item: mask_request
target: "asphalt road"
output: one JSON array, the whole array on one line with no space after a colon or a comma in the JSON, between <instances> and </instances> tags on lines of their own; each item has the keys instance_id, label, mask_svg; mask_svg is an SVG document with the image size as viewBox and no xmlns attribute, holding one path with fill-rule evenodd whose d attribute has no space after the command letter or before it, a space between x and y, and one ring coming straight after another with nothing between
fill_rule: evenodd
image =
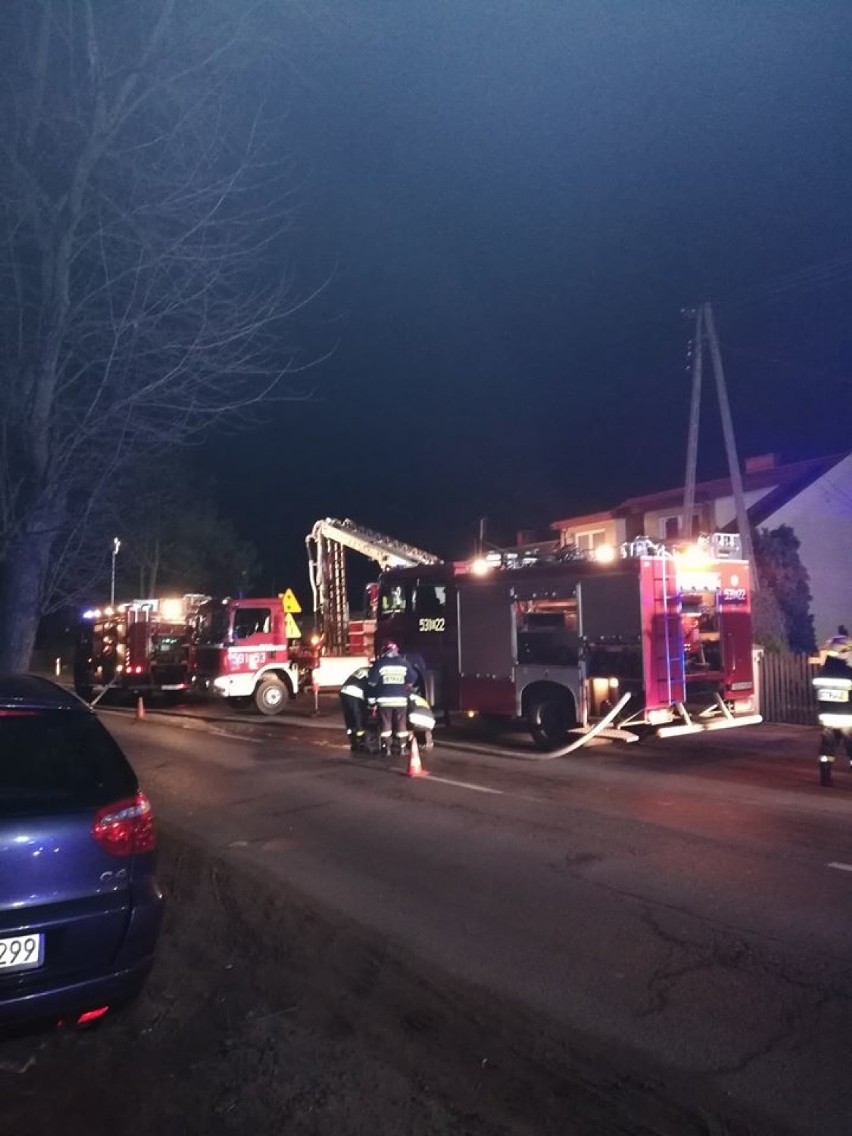
<instances>
[{"instance_id":1,"label":"asphalt road","mask_svg":"<svg viewBox=\"0 0 852 1136\"><path fill-rule=\"evenodd\" d=\"M241 724L103 715L126 748L163 822L272 879L280 878L333 911L358 921L417 960L513 1001L629 1068L647 1067L684 1092L739 1104L764 1118L756 1131L848 1136L852 1128L852 970L849 946L852 904L852 772L838 769L832 791L817 787L813 730L768 727L621 748L603 747L553 762L518 761L438 748L427 755L430 777L417 781L349 756L338 735L289 723L252 729Z\"/></svg>"}]
</instances>

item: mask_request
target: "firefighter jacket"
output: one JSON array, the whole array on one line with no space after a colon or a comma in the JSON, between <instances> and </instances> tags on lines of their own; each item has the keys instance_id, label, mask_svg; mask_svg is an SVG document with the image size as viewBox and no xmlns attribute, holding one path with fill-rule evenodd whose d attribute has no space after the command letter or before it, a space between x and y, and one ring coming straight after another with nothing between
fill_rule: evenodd
<instances>
[{"instance_id":1,"label":"firefighter jacket","mask_svg":"<svg viewBox=\"0 0 852 1136\"><path fill-rule=\"evenodd\" d=\"M380 707L400 707L407 708L409 696L419 680L417 673L405 657L400 655L385 655L378 658L370 669L368 677L368 697L374 697Z\"/></svg>"},{"instance_id":2,"label":"firefighter jacket","mask_svg":"<svg viewBox=\"0 0 852 1136\"><path fill-rule=\"evenodd\" d=\"M411 728L432 731L435 726L435 719L434 714L427 700L421 695L413 692L409 697L408 721Z\"/></svg>"},{"instance_id":3,"label":"firefighter jacket","mask_svg":"<svg viewBox=\"0 0 852 1136\"><path fill-rule=\"evenodd\" d=\"M340 695L354 698L364 702L367 697L367 681L369 673L369 668L364 666L357 669L346 679L340 691Z\"/></svg>"},{"instance_id":4,"label":"firefighter jacket","mask_svg":"<svg viewBox=\"0 0 852 1136\"><path fill-rule=\"evenodd\" d=\"M813 680L817 699L819 723L825 728L852 731L852 638L837 636L823 648L821 668Z\"/></svg>"}]
</instances>

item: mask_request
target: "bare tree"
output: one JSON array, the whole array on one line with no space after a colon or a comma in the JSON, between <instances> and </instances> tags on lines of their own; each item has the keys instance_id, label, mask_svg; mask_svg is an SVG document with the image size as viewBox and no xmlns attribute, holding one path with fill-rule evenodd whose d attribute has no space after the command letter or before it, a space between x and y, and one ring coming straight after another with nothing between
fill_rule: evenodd
<instances>
[{"instance_id":1,"label":"bare tree","mask_svg":"<svg viewBox=\"0 0 852 1136\"><path fill-rule=\"evenodd\" d=\"M4 0L0 18L0 348L3 394L0 428L0 671L27 667L39 615L46 604L58 557L72 556L83 524L126 463L184 443L224 415L241 415L269 399L300 396L288 385L300 361L289 345L293 314L309 297L296 297L284 272L293 172L274 150L269 95L275 62L265 57L264 8L209 0Z\"/></svg>"},{"instance_id":2,"label":"bare tree","mask_svg":"<svg viewBox=\"0 0 852 1136\"><path fill-rule=\"evenodd\" d=\"M72 606L103 606L111 590L114 539L119 538L120 550L115 559L115 595L118 602L157 594L163 590L228 595L244 594L260 573L260 556L253 545L241 537L232 522L220 513L214 501L215 481L192 468L186 448L172 450L152 465L144 455L121 471L100 498L97 509L88 511L83 524L78 517L55 541L45 591L52 598L44 605L44 616Z\"/></svg>"}]
</instances>

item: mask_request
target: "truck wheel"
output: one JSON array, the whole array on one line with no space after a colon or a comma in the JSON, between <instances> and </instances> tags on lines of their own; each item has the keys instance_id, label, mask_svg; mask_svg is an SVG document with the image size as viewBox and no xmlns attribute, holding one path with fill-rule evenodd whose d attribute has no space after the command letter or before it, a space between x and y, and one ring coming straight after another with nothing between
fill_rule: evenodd
<instances>
[{"instance_id":1,"label":"truck wheel","mask_svg":"<svg viewBox=\"0 0 852 1136\"><path fill-rule=\"evenodd\" d=\"M256 687L254 696L255 704L261 713L268 716L276 715L283 710L287 702L289 693L285 684L278 677L270 676L263 679Z\"/></svg>"},{"instance_id":2,"label":"truck wheel","mask_svg":"<svg viewBox=\"0 0 852 1136\"><path fill-rule=\"evenodd\" d=\"M566 743L569 737L569 731L577 725L572 701L568 695L555 691L540 695L533 700L527 714L527 723L536 747L542 750L550 750Z\"/></svg>"}]
</instances>

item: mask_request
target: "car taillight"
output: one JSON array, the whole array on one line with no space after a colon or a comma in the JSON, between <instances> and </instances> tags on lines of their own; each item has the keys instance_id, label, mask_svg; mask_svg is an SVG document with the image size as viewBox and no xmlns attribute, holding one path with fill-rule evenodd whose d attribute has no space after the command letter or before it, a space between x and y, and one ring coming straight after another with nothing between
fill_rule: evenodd
<instances>
[{"instance_id":1,"label":"car taillight","mask_svg":"<svg viewBox=\"0 0 852 1136\"><path fill-rule=\"evenodd\" d=\"M150 803L144 793L140 792L134 797L121 800L100 809L95 815L92 832L93 837L102 849L112 856L121 857L152 851L156 845L154 821Z\"/></svg>"},{"instance_id":2,"label":"car taillight","mask_svg":"<svg viewBox=\"0 0 852 1136\"><path fill-rule=\"evenodd\" d=\"M105 1015L109 1010L109 1006L104 1006L81 1013L77 1018L76 1025L81 1026L96 1021Z\"/></svg>"}]
</instances>

